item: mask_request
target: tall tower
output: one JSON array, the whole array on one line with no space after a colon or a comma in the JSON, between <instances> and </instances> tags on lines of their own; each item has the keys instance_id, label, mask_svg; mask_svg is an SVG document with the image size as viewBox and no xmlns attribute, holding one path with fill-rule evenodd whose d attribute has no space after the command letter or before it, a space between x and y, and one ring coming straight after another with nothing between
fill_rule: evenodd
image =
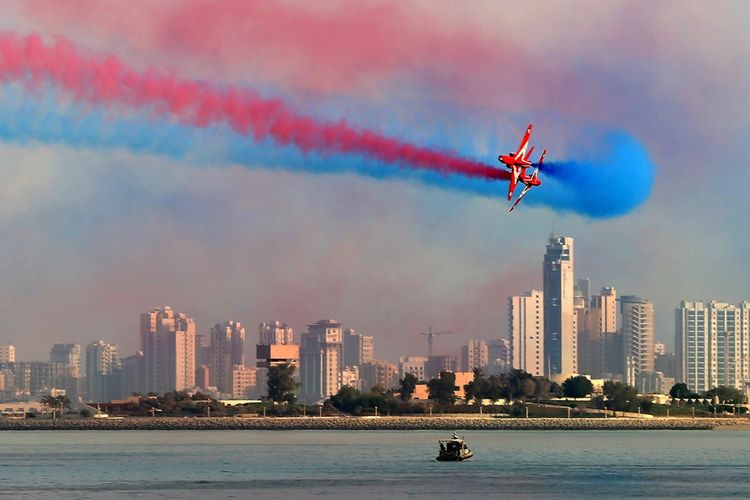
<instances>
[{"instance_id":1,"label":"tall tower","mask_svg":"<svg viewBox=\"0 0 750 500\"><path fill-rule=\"evenodd\" d=\"M543 267L544 323L545 374L549 376L560 374L570 374L577 373L577 336L574 312L574 256L573 237L551 235L546 250Z\"/></svg>"},{"instance_id":2,"label":"tall tower","mask_svg":"<svg viewBox=\"0 0 750 500\"><path fill-rule=\"evenodd\" d=\"M624 365L625 382L636 387L640 373L654 372L654 311L652 302L633 296L622 296L620 299L621 307Z\"/></svg>"},{"instance_id":3,"label":"tall tower","mask_svg":"<svg viewBox=\"0 0 750 500\"><path fill-rule=\"evenodd\" d=\"M509 327L513 357L512 366L525 371L535 376L542 376L545 372L545 344L544 329L545 321L543 305L543 292L533 290L520 296L509 297Z\"/></svg>"},{"instance_id":4,"label":"tall tower","mask_svg":"<svg viewBox=\"0 0 750 500\"><path fill-rule=\"evenodd\" d=\"M143 352L142 369L143 392L155 392L159 394L176 390L184 390L195 386L195 325L194 320L183 313L175 313L168 305L161 309L156 309L141 315L141 351Z\"/></svg>"},{"instance_id":5,"label":"tall tower","mask_svg":"<svg viewBox=\"0 0 750 500\"><path fill-rule=\"evenodd\" d=\"M353 329L345 329L342 334L343 342L343 366L359 366L366 363L374 361L374 340L372 336L365 336L357 332Z\"/></svg>"},{"instance_id":6,"label":"tall tower","mask_svg":"<svg viewBox=\"0 0 750 500\"><path fill-rule=\"evenodd\" d=\"M601 378L606 374L621 374L622 354L621 337L617 335L617 297L616 290L611 287L604 287L600 294L591 296L590 303L585 323L578 322L579 371L595 378Z\"/></svg>"},{"instance_id":7,"label":"tall tower","mask_svg":"<svg viewBox=\"0 0 750 500\"><path fill-rule=\"evenodd\" d=\"M118 365L117 350L117 346L100 340L86 345L86 395L89 401L102 402L107 402L119 395L119 384L115 384L115 377L114 372Z\"/></svg>"},{"instance_id":8,"label":"tall tower","mask_svg":"<svg viewBox=\"0 0 750 500\"><path fill-rule=\"evenodd\" d=\"M227 321L221 324L216 324L211 330L211 342L209 350L209 374L211 385L216 386L221 394L233 394L233 384L232 380L234 367L245 367L245 330L238 321Z\"/></svg>"},{"instance_id":9,"label":"tall tower","mask_svg":"<svg viewBox=\"0 0 750 500\"><path fill-rule=\"evenodd\" d=\"M334 320L322 320L308 326L308 332L302 335L300 359L301 379L301 397L304 402L310 403L325 399L337 393L341 385L342 355L342 336L341 323Z\"/></svg>"}]
</instances>

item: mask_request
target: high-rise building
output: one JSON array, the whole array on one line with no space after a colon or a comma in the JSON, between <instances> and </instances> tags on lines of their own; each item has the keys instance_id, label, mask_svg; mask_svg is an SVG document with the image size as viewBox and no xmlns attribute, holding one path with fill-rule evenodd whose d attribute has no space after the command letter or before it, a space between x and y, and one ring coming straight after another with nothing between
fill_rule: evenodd
<instances>
[{"instance_id":1,"label":"high-rise building","mask_svg":"<svg viewBox=\"0 0 750 500\"><path fill-rule=\"evenodd\" d=\"M52 377L52 386L57 389L63 389L70 400L74 404L78 402L80 398L81 380L81 349L79 344L66 343L64 344L54 344L50 353L50 361Z\"/></svg>"},{"instance_id":2,"label":"high-rise building","mask_svg":"<svg viewBox=\"0 0 750 500\"><path fill-rule=\"evenodd\" d=\"M345 329L342 335L343 339L343 366L358 366L364 363L370 362L374 360L374 340L372 336L365 336L352 329Z\"/></svg>"},{"instance_id":3,"label":"high-rise building","mask_svg":"<svg viewBox=\"0 0 750 500\"><path fill-rule=\"evenodd\" d=\"M416 377L418 381L426 381L426 368L427 358L419 356L404 356L399 358L399 375L402 380L407 373L413 374Z\"/></svg>"},{"instance_id":4,"label":"high-rise building","mask_svg":"<svg viewBox=\"0 0 750 500\"><path fill-rule=\"evenodd\" d=\"M209 352L209 367L210 385L216 387L221 394L233 394L233 371L236 366L245 367L245 330L238 321L227 321L221 324L216 324L211 330L211 342Z\"/></svg>"},{"instance_id":5,"label":"high-rise building","mask_svg":"<svg viewBox=\"0 0 750 500\"><path fill-rule=\"evenodd\" d=\"M589 278L578 278L576 286L576 294L581 296L583 299L585 304L589 304L591 296L591 282Z\"/></svg>"},{"instance_id":6,"label":"high-rise building","mask_svg":"<svg viewBox=\"0 0 750 500\"><path fill-rule=\"evenodd\" d=\"M623 345L625 382L635 387L638 383L638 378L643 372L654 372L654 311L652 302L631 295L620 297L622 325L621 330L623 338Z\"/></svg>"},{"instance_id":7,"label":"high-rise building","mask_svg":"<svg viewBox=\"0 0 750 500\"><path fill-rule=\"evenodd\" d=\"M374 360L359 365L359 372L362 382L362 389L368 391L376 386L381 386L386 390L395 388L398 384L398 368L395 364L382 360Z\"/></svg>"},{"instance_id":8,"label":"high-rise building","mask_svg":"<svg viewBox=\"0 0 750 500\"><path fill-rule=\"evenodd\" d=\"M573 238L561 236L552 235L546 248L543 267L544 321L544 367L546 375L565 374L577 374L577 337L574 306L574 253Z\"/></svg>"},{"instance_id":9,"label":"high-rise building","mask_svg":"<svg viewBox=\"0 0 750 500\"><path fill-rule=\"evenodd\" d=\"M102 402L107 402L120 396L119 377L114 374L118 367L117 346L100 340L91 343L86 346L85 376L86 382L86 396L89 401Z\"/></svg>"},{"instance_id":10,"label":"high-rise building","mask_svg":"<svg viewBox=\"0 0 750 500\"><path fill-rule=\"evenodd\" d=\"M750 380L750 302L744 302L738 306L715 301L708 303L682 301L676 312L676 335L675 340L677 359L680 369L679 375L692 391L701 392L721 385L725 385L744 390L745 383Z\"/></svg>"},{"instance_id":11,"label":"high-rise building","mask_svg":"<svg viewBox=\"0 0 750 500\"><path fill-rule=\"evenodd\" d=\"M143 371L142 376L143 387L141 392L154 392L159 394L176 390L186 390L195 386L195 338L196 332L194 320L183 313L175 313L168 305L161 309L155 309L141 315L141 349L143 353L142 367Z\"/></svg>"},{"instance_id":12,"label":"high-rise building","mask_svg":"<svg viewBox=\"0 0 750 500\"><path fill-rule=\"evenodd\" d=\"M489 364L489 343L485 340L469 340L468 343L461 348L461 365L463 371L471 372L475 369L485 370Z\"/></svg>"},{"instance_id":13,"label":"high-rise building","mask_svg":"<svg viewBox=\"0 0 750 500\"><path fill-rule=\"evenodd\" d=\"M81 362L80 358L81 350L79 344L67 343L61 343L57 344L54 344L50 353L50 363L59 363L63 365L67 371L68 375L72 377L80 377L81 373Z\"/></svg>"},{"instance_id":14,"label":"high-rise building","mask_svg":"<svg viewBox=\"0 0 750 500\"><path fill-rule=\"evenodd\" d=\"M279 345L292 344L294 335L293 329L286 324L277 320L270 322L263 322L259 324L259 340L258 345Z\"/></svg>"},{"instance_id":15,"label":"high-rise building","mask_svg":"<svg viewBox=\"0 0 750 500\"><path fill-rule=\"evenodd\" d=\"M302 335L300 354L300 366L301 398L303 402L312 403L326 399L337 393L341 385L342 355L342 336L341 323L334 320L321 320L316 323L308 326L308 332Z\"/></svg>"},{"instance_id":16,"label":"high-rise building","mask_svg":"<svg viewBox=\"0 0 750 500\"><path fill-rule=\"evenodd\" d=\"M0 345L0 363L15 363L16 359L16 351L15 346L8 344L6 345Z\"/></svg>"},{"instance_id":17,"label":"high-rise building","mask_svg":"<svg viewBox=\"0 0 750 500\"><path fill-rule=\"evenodd\" d=\"M300 345L293 343L293 329L286 324L279 321L259 323L259 340L256 346L256 376L257 390L260 395L265 395L267 391L267 374L270 367L283 364L289 364L295 367L295 375L299 380L300 358Z\"/></svg>"},{"instance_id":18,"label":"high-rise building","mask_svg":"<svg viewBox=\"0 0 750 500\"><path fill-rule=\"evenodd\" d=\"M120 398L126 398L136 393L142 393L144 386L143 377L145 373L143 366L143 360L144 356L142 351L138 351L132 355L121 359L120 374Z\"/></svg>"},{"instance_id":19,"label":"high-rise building","mask_svg":"<svg viewBox=\"0 0 750 500\"><path fill-rule=\"evenodd\" d=\"M544 297L541 291L532 290L520 296L509 297L509 330L510 340L513 356L512 367L526 371L535 376L545 375L545 334Z\"/></svg>"},{"instance_id":20,"label":"high-rise building","mask_svg":"<svg viewBox=\"0 0 750 500\"><path fill-rule=\"evenodd\" d=\"M617 297L616 290L611 287L604 287L600 294L591 296L590 305L585 316L585 320L578 323L579 372L590 375L594 378L611 377L621 372L622 358L622 348L613 348L617 331Z\"/></svg>"}]
</instances>

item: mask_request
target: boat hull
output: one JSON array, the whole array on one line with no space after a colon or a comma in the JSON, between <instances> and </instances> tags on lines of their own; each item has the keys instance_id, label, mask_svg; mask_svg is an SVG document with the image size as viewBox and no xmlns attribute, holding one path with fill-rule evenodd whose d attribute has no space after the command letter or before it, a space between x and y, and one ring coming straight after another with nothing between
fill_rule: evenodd
<instances>
[{"instance_id":1,"label":"boat hull","mask_svg":"<svg viewBox=\"0 0 750 500\"><path fill-rule=\"evenodd\" d=\"M463 461L468 459L473 456L473 452L469 451L459 455L447 454L441 454L435 459L438 461L448 462L457 461Z\"/></svg>"}]
</instances>

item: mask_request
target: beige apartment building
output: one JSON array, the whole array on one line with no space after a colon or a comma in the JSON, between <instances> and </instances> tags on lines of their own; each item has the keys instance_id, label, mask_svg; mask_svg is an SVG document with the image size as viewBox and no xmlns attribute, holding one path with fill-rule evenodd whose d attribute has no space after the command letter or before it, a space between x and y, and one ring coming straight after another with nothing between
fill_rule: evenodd
<instances>
[{"instance_id":1,"label":"beige apartment building","mask_svg":"<svg viewBox=\"0 0 750 500\"><path fill-rule=\"evenodd\" d=\"M544 297L541 291L532 290L520 296L509 297L509 332L513 359L512 364L513 368L521 369L535 376L541 376L545 374L544 362L545 358L544 315Z\"/></svg>"},{"instance_id":2,"label":"beige apartment building","mask_svg":"<svg viewBox=\"0 0 750 500\"><path fill-rule=\"evenodd\" d=\"M342 354L342 334L341 323L332 319L319 321L314 324L308 325L308 332L302 335L300 350L300 395L303 402L312 403L326 399L337 393L341 386Z\"/></svg>"},{"instance_id":3,"label":"beige apartment building","mask_svg":"<svg viewBox=\"0 0 750 500\"><path fill-rule=\"evenodd\" d=\"M143 359L141 364L143 392L155 392L160 394L169 391L189 389L195 387L195 340L196 332L194 320L183 313L175 313L170 306L166 306L162 309L155 309L141 315L141 350L143 354Z\"/></svg>"}]
</instances>

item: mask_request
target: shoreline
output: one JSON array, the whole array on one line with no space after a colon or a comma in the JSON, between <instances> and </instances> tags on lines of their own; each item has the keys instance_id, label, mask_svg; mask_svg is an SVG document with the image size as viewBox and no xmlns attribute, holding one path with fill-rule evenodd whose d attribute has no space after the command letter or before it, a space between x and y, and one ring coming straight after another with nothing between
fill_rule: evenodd
<instances>
[{"instance_id":1,"label":"shoreline","mask_svg":"<svg viewBox=\"0 0 750 500\"><path fill-rule=\"evenodd\" d=\"M0 419L0 431L69 430L154 430L158 431L175 430L343 430L349 431L364 430L435 430L449 431L458 430L684 430L712 430L722 428L750 429L750 421L745 418L695 418L685 417L642 419L632 418L530 418L532 419L452 416L414 417L395 416L391 417L254 417L250 418L212 417L183 418L177 417L131 417L120 420L96 419L59 419L55 420L29 419Z\"/></svg>"}]
</instances>

